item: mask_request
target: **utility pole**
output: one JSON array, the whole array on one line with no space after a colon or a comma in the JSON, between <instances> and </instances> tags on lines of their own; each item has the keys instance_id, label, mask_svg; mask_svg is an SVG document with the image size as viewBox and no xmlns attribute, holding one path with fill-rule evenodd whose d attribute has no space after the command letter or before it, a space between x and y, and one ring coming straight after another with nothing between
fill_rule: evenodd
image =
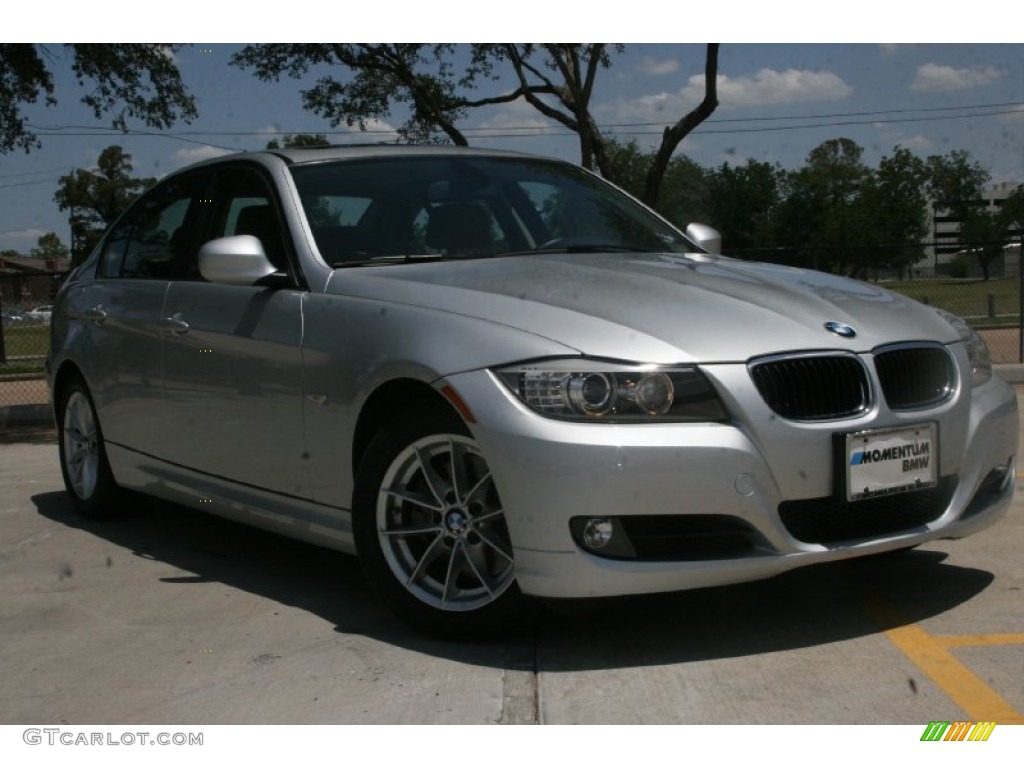
<instances>
[{"instance_id":1,"label":"utility pole","mask_svg":"<svg viewBox=\"0 0 1024 768\"><path fill-rule=\"evenodd\" d=\"M1018 278L1019 313L1018 322L1019 352L1018 363L1024 363L1024 223L1020 224L1018 229L1018 233L1020 241L1020 247L1018 253L1018 266L1017 264Z\"/></svg>"},{"instance_id":2,"label":"utility pole","mask_svg":"<svg viewBox=\"0 0 1024 768\"><path fill-rule=\"evenodd\" d=\"M72 195L72 200L70 204L69 213L70 247L71 265L77 265L78 261L78 243L76 233L76 211ZM72 189L74 189L78 176L78 168L71 168L71 174L73 178Z\"/></svg>"}]
</instances>

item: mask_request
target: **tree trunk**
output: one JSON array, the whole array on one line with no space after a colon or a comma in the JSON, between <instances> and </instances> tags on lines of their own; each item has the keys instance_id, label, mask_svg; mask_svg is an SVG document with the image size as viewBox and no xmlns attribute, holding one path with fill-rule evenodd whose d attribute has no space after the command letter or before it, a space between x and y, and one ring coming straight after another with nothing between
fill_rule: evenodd
<instances>
[{"instance_id":1,"label":"tree trunk","mask_svg":"<svg viewBox=\"0 0 1024 768\"><path fill-rule=\"evenodd\" d=\"M665 129L661 143L647 175L643 200L649 206L656 208L659 200L662 182L672 155L681 141L714 112L718 104L717 96L718 44L708 44L706 52L705 71L705 95L701 104L673 125Z\"/></svg>"}]
</instances>

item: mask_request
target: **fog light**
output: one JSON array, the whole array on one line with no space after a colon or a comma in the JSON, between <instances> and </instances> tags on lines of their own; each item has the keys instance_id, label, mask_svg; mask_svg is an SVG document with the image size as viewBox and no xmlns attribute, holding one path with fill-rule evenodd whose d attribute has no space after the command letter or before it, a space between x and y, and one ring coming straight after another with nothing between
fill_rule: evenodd
<instances>
[{"instance_id":1,"label":"fog light","mask_svg":"<svg viewBox=\"0 0 1024 768\"><path fill-rule=\"evenodd\" d=\"M589 517L579 516L569 519L570 533L575 544L585 551L602 558L619 559L636 559L636 554L629 533L623 525L623 517Z\"/></svg>"},{"instance_id":2,"label":"fog light","mask_svg":"<svg viewBox=\"0 0 1024 768\"><path fill-rule=\"evenodd\" d=\"M612 518L590 518L585 523L583 530L583 542L588 549L600 549L604 547L608 544L612 537L614 529Z\"/></svg>"}]
</instances>

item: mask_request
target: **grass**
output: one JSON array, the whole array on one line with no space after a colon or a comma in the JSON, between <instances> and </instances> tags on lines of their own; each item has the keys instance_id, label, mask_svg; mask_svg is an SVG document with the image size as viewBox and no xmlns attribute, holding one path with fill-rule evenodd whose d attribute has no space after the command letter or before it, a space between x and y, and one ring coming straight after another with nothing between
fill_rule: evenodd
<instances>
[{"instance_id":1,"label":"grass","mask_svg":"<svg viewBox=\"0 0 1024 768\"><path fill-rule=\"evenodd\" d=\"M50 340L50 328L48 324L44 325L5 327L3 331L4 346L7 358L22 356L46 356Z\"/></svg>"},{"instance_id":2,"label":"grass","mask_svg":"<svg viewBox=\"0 0 1024 768\"><path fill-rule=\"evenodd\" d=\"M0 379L3 375L26 374L44 375L44 358L47 353L50 340L50 325L39 325L37 326L7 327L3 328L3 338L6 363L0 364Z\"/></svg>"},{"instance_id":3,"label":"grass","mask_svg":"<svg viewBox=\"0 0 1024 768\"><path fill-rule=\"evenodd\" d=\"M946 310L968 319L972 325L1017 324L1019 317L1019 283L1017 277L988 280L922 279L910 281L880 281L879 286ZM990 313L989 295L992 299L994 312Z\"/></svg>"},{"instance_id":4,"label":"grass","mask_svg":"<svg viewBox=\"0 0 1024 768\"><path fill-rule=\"evenodd\" d=\"M44 375L44 362L41 358L37 360L18 361L11 363L0 364L0 381L3 381L5 375L24 375L33 374Z\"/></svg>"}]
</instances>

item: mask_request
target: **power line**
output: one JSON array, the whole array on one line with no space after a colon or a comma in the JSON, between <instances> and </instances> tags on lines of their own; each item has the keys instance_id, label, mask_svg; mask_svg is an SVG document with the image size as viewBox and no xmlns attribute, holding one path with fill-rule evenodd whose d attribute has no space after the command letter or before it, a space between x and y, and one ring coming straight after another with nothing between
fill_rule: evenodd
<instances>
[{"instance_id":1,"label":"power line","mask_svg":"<svg viewBox=\"0 0 1024 768\"><path fill-rule=\"evenodd\" d=\"M67 167L60 167L43 171L23 172L25 173L8 174L0 175L0 179L15 178L37 175L51 174L61 172L67 170Z\"/></svg>"},{"instance_id":2,"label":"power line","mask_svg":"<svg viewBox=\"0 0 1024 768\"><path fill-rule=\"evenodd\" d=\"M203 146L209 146L234 152L236 148L223 146L187 138L175 132L159 132L136 129L122 130L100 126L66 126L86 129L87 132L65 132L65 126L53 126L49 128L44 128L30 124L25 124L40 136L67 136L71 137L116 135L131 136L147 136L161 138L167 138ZM217 135L199 132L195 135Z\"/></svg>"},{"instance_id":3,"label":"power line","mask_svg":"<svg viewBox=\"0 0 1024 768\"><path fill-rule=\"evenodd\" d=\"M52 179L45 179L34 181L0 185L0 189L19 187L42 184L52 184L54 180Z\"/></svg>"},{"instance_id":4,"label":"power line","mask_svg":"<svg viewBox=\"0 0 1024 768\"><path fill-rule=\"evenodd\" d=\"M890 124L912 122L928 122L987 117L1011 114L1024 113L1024 102L1000 102L956 107L933 107L787 116L707 119L694 133L706 134L735 134L874 124ZM110 134L148 136L173 139L233 151L237 148L186 138L188 136L269 137L313 132L325 135L397 135L397 130L368 129L359 131L331 129L260 131L215 131L191 130L158 132L132 129L125 131L103 126L65 125L29 126L44 136L100 136ZM545 126L506 126L500 129L469 126L460 129L462 133L483 138L518 138L574 136L576 132ZM651 122L609 123L599 127L616 135L661 135L665 123ZM723 124L776 122L783 121L831 121L748 128L719 129L704 127ZM623 128L641 128L646 126L658 127L650 131L619 131ZM892 117L880 117L884 115L903 115L910 113L929 113L922 116ZM943 112L962 112L966 110L975 110L961 114L932 114ZM861 120L837 120L833 118L869 118Z\"/></svg>"},{"instance_id":5,"label":"power line","mask_svg":"<svg viewBox=\"0 0 1024 768\"><path fill-rule=\"evenodd\" d=\"M799 115L737 118L710 118L704 123L731 123L754 122L786 120L810 120L855 117L863 117L911 112L921 112L925 113L1015 107L1024 110L1024 103L1015 101L950 107L931 107L907 109L893 109L855 112ZM654 123L623 123L607 127L640 127Z\"/></svg>"}]
</instances>

